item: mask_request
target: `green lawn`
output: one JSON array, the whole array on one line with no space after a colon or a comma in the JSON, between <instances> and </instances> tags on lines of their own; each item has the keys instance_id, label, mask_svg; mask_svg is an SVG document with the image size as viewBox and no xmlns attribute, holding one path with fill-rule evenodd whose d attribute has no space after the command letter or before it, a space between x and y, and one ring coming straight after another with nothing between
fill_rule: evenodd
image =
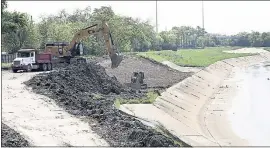
<instances>
[{"instance_id":1,"label":"green lawn","mask_svg":"<svg viewBox=\"0 0 270 148\"><path fill-rule=\"evenodd\" d=\"M228 53L221 52L225 50L230 50L234 48L226 47L212 47L214 48L196 49L187 49L175 51L168 50L160 51L156 51L142 52L137 54L142 57L147 58L154 60L158 62L167 61L169 61L181 66L202 67L204 67L224 59L233 58L244 56L252 55L253 54L240 53L242 54Z\"/></svg>"},{"instance_id":2,"label":"green lawn","mask_svg":"<svg viewBox=\"0 0 270 148\"><path fill-rule=\"evenodd\" d=\"M1 63L1 68L10 68L11 67L11 63Z\"/></svg>"}]
</instances>

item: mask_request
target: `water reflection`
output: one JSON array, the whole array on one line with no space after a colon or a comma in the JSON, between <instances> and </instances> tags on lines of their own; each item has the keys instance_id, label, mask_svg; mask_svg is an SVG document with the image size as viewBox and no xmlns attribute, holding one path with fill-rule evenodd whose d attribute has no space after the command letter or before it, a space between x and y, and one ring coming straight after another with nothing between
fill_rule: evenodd
<instances>
[{"instance_id":1,"label":"water reflection","mask_svg":"<svg viewBox=\"0 0 270 148\"><path fill-rule=\"evenodd\" d=\"M233 100L232 107L232 112L235 112L234 116L231 116L232 124L234 131L241 137L246 139L254 146L270 146L270 118L267 117L270 112L269 103L270 105L270 84L268 79L270 78L270 62L266 62L251 66L241 73L239 73L239 77L244 80L238 84L242 86L238 93Z\"/></svg>"}]
</instances>

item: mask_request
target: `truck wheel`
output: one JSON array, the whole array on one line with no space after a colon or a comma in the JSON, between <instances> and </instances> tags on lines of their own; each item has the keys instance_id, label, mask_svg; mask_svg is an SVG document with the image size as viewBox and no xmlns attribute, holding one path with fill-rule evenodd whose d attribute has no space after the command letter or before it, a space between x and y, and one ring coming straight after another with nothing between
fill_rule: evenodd
<instances>
[{"instance_id":1,"label":"truck wheel","mask_svg":"<svg viewBox=\"0 0 270 148\"><path fill-rule=\"evenodd\" d=\"M27 66L27 70L25 71L30 72L32 71L32 68L30 64Z\"/></svg>"},{"instance_id":2,"label":"truck wheel","mask_svg":"<svg viewBox=\"0 0 270 148\"><path fill-rule=\"evenodd\" d=\"M47 64L43 63L45 64L42 64L42 69L43 71L47 71Z\"/></svg>"},{"instance_id":3,"label":"truck wheel","mask_svg":"<svg viewBox=\"0 0 270 148\"><path fill-rule=\"evenodd\" d=\"M49 63L47 66L48 71L51 71L52 69L52 64Z\"/></svg>"},{"instance_id":4,"label":"truck wheel","mask_svg":"<svg viewBox=\"0 0 270 148\"><path fill-rule=\"evenodd\" d=\"M14 69L12 69L13 73L17 73L18 70Z\"/></svg>"}]
</instances>

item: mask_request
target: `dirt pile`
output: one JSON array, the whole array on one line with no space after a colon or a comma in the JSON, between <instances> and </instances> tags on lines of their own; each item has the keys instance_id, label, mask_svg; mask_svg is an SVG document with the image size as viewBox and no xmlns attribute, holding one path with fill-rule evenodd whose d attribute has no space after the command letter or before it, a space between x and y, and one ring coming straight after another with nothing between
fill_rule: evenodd
<instances>
[{"instance_id":1,"label":"dirt pile","mask_svg":"<svg viewBox=\"0 0 270 148\"><path fill-rule=\"evenodd\" d=\"M45 95L51 98L60 106L66 109L71 114L79 116L86 116L89 120L93 120L97 122L92 122L91 127L100 135L112 146L158 146L162 147L167 146L180 146L175 144L172 140L154 130L144 125L133 117L119 111L114 104L114 100L119 97L127 99L140 98L146 95L143 93L135 93L128 89L123 87L117 80L115 77L109 77L106 73L105 69L102 67L93 63L87 63L89 64L75 65L71 65L68 67L49 73L41 74L34 77L25 83L27 85L32 87L35 92Z\"/></svg>"},{"instance_id":2,"label":"dirt pile","mask_svg":"<svg viewBox=\"0 0 270 148\"><path fill-rule=\"evenodd\" d=\"M1 126L2 129L1 134L1 146L4 147L25 147L29 146L29 144L27 140L26 140L18 133L17 132L6 125L2 123Z\"/></svg>"},{"instance_id":3,"label":"dirt pile","mask_svg":"<svg viewBox=\"0 0 270 148\"><path fill-rule=\"evenodd\" d=\"M100 65L104 67L105 67L107 73L111 76L116 76L116 77L122 84L126 83L130 83L133 72L144 72L145 77L144 82L147 83L148 87L155 88L167 88L183 80L188 77L189 77L194 73L188 72L182 72L172 69L167 66L164 65L157 62L151 61L150 60L138 57L128 56L124 56L124 58L120 65L115 69L111 69L110 66L110 59L101 58L97 60Z\"/></svg>"}]
</instances>

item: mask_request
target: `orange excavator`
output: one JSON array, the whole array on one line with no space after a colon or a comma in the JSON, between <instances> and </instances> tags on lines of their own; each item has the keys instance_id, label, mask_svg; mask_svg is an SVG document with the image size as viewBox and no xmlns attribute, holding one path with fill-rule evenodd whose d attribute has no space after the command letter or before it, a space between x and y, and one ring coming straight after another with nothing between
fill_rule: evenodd
<instances>
[{"instance_id":1,"label":"orange excavator","mask_svg":"<svg viewBox=\"0 0 270 148\"><path fill-rule=\"evenodd\" d=\"M102 24L101 25L97 24L92 25L86 28L79 30L74 36L71 42L69 43L65 42L61 42L47 43L45 48L45 52L48 52L52 54L53 58L54 59L58 59L59 63L60 62L72 63L73 61L80 62L86 62L86 59L79 56L83 55L83 51L82 40L86 38L91 35L95 35L102 34L103 38L104 38L107 49L107 52L111 60L111 68L115 68L118 67L121 62L123 58L122 56L116 47L113 42L112 36L110 32L108 24L106 22L102 22Z\"/></svg>"}]
</instances>

